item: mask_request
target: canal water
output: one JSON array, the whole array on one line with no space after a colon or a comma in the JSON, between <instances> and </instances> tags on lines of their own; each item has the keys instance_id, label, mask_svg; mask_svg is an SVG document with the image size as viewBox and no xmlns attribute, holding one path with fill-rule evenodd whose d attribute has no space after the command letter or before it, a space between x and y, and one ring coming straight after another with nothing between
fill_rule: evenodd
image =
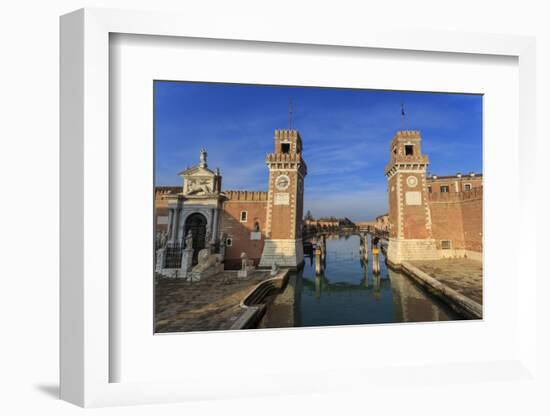
<instances>
[{"instance_id":1,"label":"canal water","mask_svg":"<svg viewBox=\"0 0 550 416\"><path fill-rule=\"evenodd\" d=\"M380 274L372 273L372 256L369 252L369 262L363 262L360 253L360 238L356 235L337 236L327 236L327 248L325 270L321 276L315 276L315 259L306 257L304 267L301 271L291 274L287 287L268 304L266 314L258 327L264 328L386 323L440 321L461 319L457 314L432 296L406 276L387 268L382 253L380 253Z\"/></svg>"}]
</instances>

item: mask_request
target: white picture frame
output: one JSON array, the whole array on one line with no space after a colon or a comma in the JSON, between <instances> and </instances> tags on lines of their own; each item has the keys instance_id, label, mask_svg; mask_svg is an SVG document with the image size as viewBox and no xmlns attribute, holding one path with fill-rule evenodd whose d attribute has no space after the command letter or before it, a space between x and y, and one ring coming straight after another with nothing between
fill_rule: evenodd
<instances>
[{"instance_id":1,"label":"white picture frame","mask_svg":"<svg viewBox=\"0 0 550 416\"><path fill-rule=\"evenodd\" d=\"M535 42L533 38L503 35L406 31L389 26L386 31L358 29L332 31L322 28L281 27L275 23L258 25L219 20L215 25L205 26L201 20L179 14L97 9L83 9L61 17L61 327L61 398L82 407L181 401L201 398L238 397L261 394L288 394L339 391L357 383L372 387L375 381L397 379L406 385L440 381L440 373L448 371L449 377L477 384L485 380L533 380L536 376L536 273L533 252L527 244L516 246L517 264L523 264L522 278L525 284L517 290L517 317L519 321L516 353L505 360L462 363L443 362L438 365L420 363L414 368L372 368L366 373L360 368L335 368L323 375L298 371L294 372L266 373L270 379L261 384L245 375L224 389L224 381L235 378L220 374L220 383L206 377L178 381L110 382L110 364L119 358L110 348L110 290L110 254L109 250L110 204L110 171L113 167L109 155L109 102L110 90L109 67L109 36L114 33L154 36L183 37L292 44L434 52L443 54L500 55L517 57L519 70L519 170L520 198L517 208L517 221L523 232L523 241L536 241L536 229L527 225L533 221L534 185L529 179L529 167L534 165L536 140L535 75Z\"/></svg>"}]
</instances>

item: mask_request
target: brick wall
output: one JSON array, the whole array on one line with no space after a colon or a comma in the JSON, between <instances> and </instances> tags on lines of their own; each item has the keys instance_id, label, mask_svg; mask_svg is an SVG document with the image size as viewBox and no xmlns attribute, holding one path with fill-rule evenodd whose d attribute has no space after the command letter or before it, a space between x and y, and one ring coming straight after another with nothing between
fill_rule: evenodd
<instances>
[{"instance_id":1,"label":"brick wall","mask_svg":"<svg viewBox=\"0 0 550 416\"><path fill-rule=\"evenodd\" d=\"M430 206L432 222L432 233L433 237L436 241L437 248L441 250L441 240L451 240L451 249L464 249L463 220L462 204L459 199L438 199L434 200L430 200Z\"/></svg>"},{"instance_id":2,"label":"brick wall","mask_svg":"<svg viewBox=\"0 0 550 416\"><path fill-rule=\"evenodd\" d=\"M225 260L225 265L226 269L236 269L240 268L241 262L240 256L242 252L246 252L248 258L254 261L255 265L258 265L263 250L265 238L265 230L267 203L267 192L239 191L226 191L225 194L228 200L224 202L221 220L221 231L225 233L227 237L232 239L232 246L226 247ZM251 239L256 221L259 225L261 238L258 240ZM246 221L241 221L241 211L247 211Z\"/></svg>"},{"instance_id":3,"label":"brick wall","mask_svg":"<svg viewBox=\"0 0 550 416\"><path fill-rule=\"evenodd\" d=\"M465 194L467 194L462 203L464 236L465 244L465 249L474 251L482 252L483 230L482 222L483 220L483 188L477 188Z\"/></svg>"},{"instance_id":4,"label":"brick wall","mask_svg":"<svg viewBox=\"0 0 550 416\"><path fill-rule=\"evenodd\" d=\"M299 177L298 172L294 170L289 170L284 173L290 180L290 185L288 189L284 191L279 191L275 186L276 178L279 176L277 172L270 173L269 187L273 199L278 194L288 194L288 204L276 204L273 200L271 203L271 213L270 224L271 232L269 236L270 239L288 239L301 238L301 234L303 211L303 201L301 193L298 192L297 185ZM290 155L276 155L279 157L286 157ZM292 155L294 158L299 156Z\"/></svg>"},{"instance_id":5,"label":"brick wall","mask_svg":"<svg viewBox=\"0 0 550 416\"><path fill-rule=\"evenodd\" d=\"M402 222L403 222L403 237L406 239L425 239L430 237L426 221L426 210L423 205L419 206L405 206Z\"/></svg>"},{"instance_id":6,"label":"brick wall","mask_svg":"<svg viewBox=\"0 0 550 416\"><path fill-rule=\"evenodd\" d=\"M441 240L451 240L451 249L462 250L469 250L478 252L482 252L482 210L483 188L479 187L465 192L433 193L429 195L429 201L432 220L432 233L437 244L437 248L441 250Z\"/></svg>"},{"instance_id":7,"label":"brick wall","mask_svg":"<svg viewBox=\"0 0 550 416\"><path fill-rule=\"evenodd\" d=\"M228 191L224 191L224 195L226 196L229 201L267 201L268 193L260 191L240 191L230 190Z\"/></svg>"}]
</instances>

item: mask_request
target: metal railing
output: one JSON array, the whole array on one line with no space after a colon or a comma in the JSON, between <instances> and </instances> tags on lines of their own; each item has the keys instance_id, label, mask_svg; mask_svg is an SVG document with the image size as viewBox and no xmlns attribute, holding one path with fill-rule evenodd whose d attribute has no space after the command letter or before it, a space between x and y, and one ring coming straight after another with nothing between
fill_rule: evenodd
<instances>
[{"instance_id":1,"label":"metal railing","mask_svg":"<svg viewBox=\"0 0 550 416\"><path fill-rule=\"evenodd\" d=\"M183 246L179 243L171 243L166 245L165 268L181 268L182 254Z\"/></svg>"}]
</instances>

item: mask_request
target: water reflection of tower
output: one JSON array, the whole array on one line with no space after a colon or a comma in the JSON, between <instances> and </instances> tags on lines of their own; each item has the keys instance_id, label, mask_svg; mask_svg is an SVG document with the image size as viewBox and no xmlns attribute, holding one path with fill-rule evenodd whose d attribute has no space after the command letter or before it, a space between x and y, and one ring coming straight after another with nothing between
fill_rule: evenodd
<instances>
[{"instance_id":1,"label":"water reflection of tower","mask_svg":"<svg viewBox=\"0 0 550 416\"><path fill-rule=\"evenodd\" d=\"M389 277L391 282L395 321L398 322L423 321L440 321L440 312L435 303L427 299L418 288L403 275L388 268Z\"/></svg>"},{"instance_id":2,"label":"water reflection of tower","mask_svg":"<svg viewBox=\"0 0 550 416\"><path fill-rule=\"evenodd\" d=\"M303 272L303 268L296 273L296 276L294 290L293 308L294 322L294 326L297 327L301 326L301 299L303 287L303 278L302 276Z\"/></svg>"},{"instance_id":3,"label":"water reflection of tower","mask_svg":"<svg viewBox=\"0 0 550 416\"><path fill-rule=\"evenodd\" d=\"M300 309L302 288L303 284L302 274L302 270L290 274L287 284L282 293L275 297L274 301L269 307L264 317L265 327L277 328L286 327L299 327L301 324L300 319L301 313Z\"/></svg>"},{"instance_id":4,"label":"water reflection of tower","mask_svg":"<svg viewBox=\"0 0 550 416\"><path fill-rule=\"evenodd\" d=\"M394 313L396 321L407 322L409 321L408 312L408 298L404 280L399 274L395 272L390 268L388 268L389 277L391 281L392 285Z\"/></svg>"}]
</instances>

